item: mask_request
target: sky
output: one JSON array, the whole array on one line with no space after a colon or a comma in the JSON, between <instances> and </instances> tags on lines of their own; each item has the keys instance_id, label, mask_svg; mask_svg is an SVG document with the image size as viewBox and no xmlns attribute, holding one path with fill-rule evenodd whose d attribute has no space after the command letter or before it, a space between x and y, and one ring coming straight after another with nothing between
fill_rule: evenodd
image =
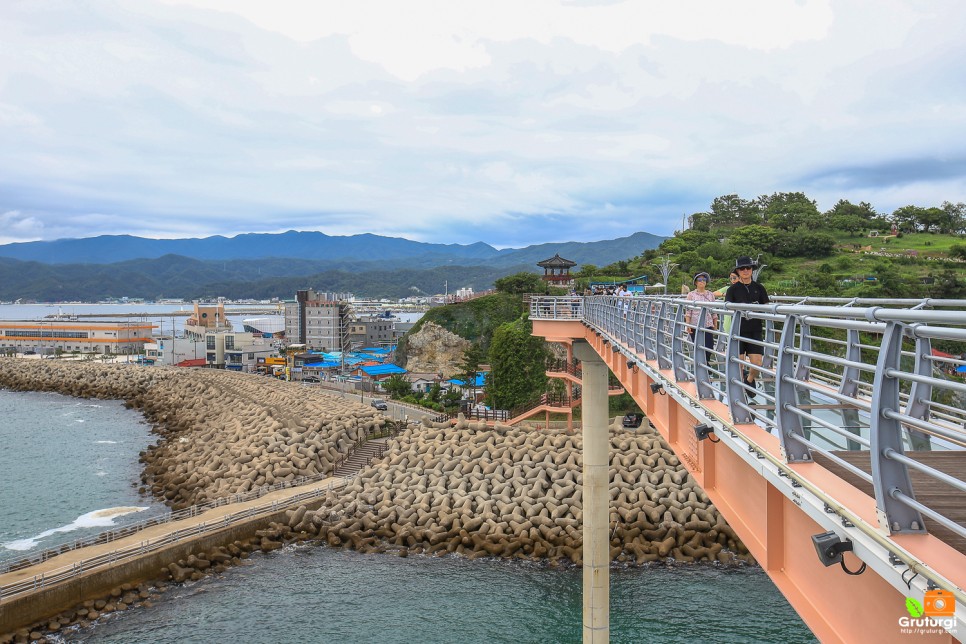
<instances>
[{"instance_id":1,"label":"sky","mask_svg":"<svg viewBox=\"0 0 966 644\"><path fill-rule=\"evenodd\" d=\"M436 243L487 243L499 248L554 242L613 239L641 231L670 236L690 213L706 211L716 196L802 191L826 211L841 199L869 202L883 214L905 205L935 206L966 201L966 4L958 0L630 0L345 1L257 0L3 0L0 4L0 244L115 234L167 239L306 229L336 236L368 233Z\"/></svg>"}]
</instances>

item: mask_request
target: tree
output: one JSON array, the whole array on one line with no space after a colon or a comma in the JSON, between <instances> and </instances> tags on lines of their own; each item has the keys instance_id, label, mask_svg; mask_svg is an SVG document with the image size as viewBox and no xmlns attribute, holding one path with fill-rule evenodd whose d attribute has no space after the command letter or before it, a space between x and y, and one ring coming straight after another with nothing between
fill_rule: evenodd
<instances>
[{"instance_id":1,"label":"tree","mask_svg":"<svg viewBox=\"0 0 966 644\"><path fill-rule=\"evenodd\" d=\"M921 211L919 219L923 232L941 232L947 224L948 218L947 213L939 207L931 207Z\"/></svg>"},{"instance_id":2,"label":"tree","mask_svg":"<svg viewBox=\"0 0 966 644\"><path fill-rule=\"evenodd\" d=\"M659 247L660 254L676 254L684 252L688 250L692 250L705 243L711 242L717 239L716 235L709 232L694 230L688 230L680 233L663 241Z\"/></svg>"},{"instance_id":3,"label":"tree","mask_svg":"<svg viewBox=\"0 0 966 644\"><path fill-rule=\"evenodd\" d=\"M926 209L913 205L908 205L896 209L890 216L891 221L901 230L913 231L914 232L918 231L923 213Z\"/></svg>"},{"instance_id":4,"label":"tree","mask_svg":"<svg viewBox=\"0 0 966 644\"><path fill-rule=\"evenodd\" d=\"M848 232L852 237L869 226L867 221L861 217L853 214L832 214L828 216L828 221L831 228Z\"/></svg>"},{"instance_id":5,"label":"tree","mask_svg":"<svg viewBox=\"0 0 966 644\"><path fill-rule=\"evenodd\" d=\"M395 374L383 381L382 386L391 399L399 399L411 394L412 390L410 383L400 374Z\"/></svg>"},{"instance_id":6,"label":"tree","mask_svg":"<svg viewBox=\"0 0 966 644\"><path fill-rule=\"evenodd\" d=\"M768 251L770 252L778 236L774 230L764 226L756 225L752 225L739 228L733 231L728 240L733 247L739 247L749 249L754 249L754 253L750 250L748 254L754 255L758 252Z\"/></svg>"},{"instance_id":7,"label":"tree","mask_svg":"<svg viewBox=\"0 0 966 644\"><path fill-rule=\"evenodd\" d=\"M765 219L771 226L785 230L794 230L799 227L805 227L809 229L816 229L821 226L822 219L814 200L809 199L804 193L798 192L794 193L776 193L767 197L760 197L759 202L763 204L763 213Z\"/></svg>"},{"instance_id":8,"label":"tree","mask_svg":"<svg viewBox=\"0 0 966 644\"><path fill-rule=\"evenodd\" d=\"M688 225L690 230L694 230L706 232L710 231L714 222L713 215L709 213L705 213L694 213L688 217Z\"/></svg>"},{"instance_id":9,"label":"tree","mask_svg":"<svg viewBox=\"0 0 966 644\"><path fill-rule=\"evenodd\" d=\"M941 207L946 216L941 232L948 234L955 234L963 232L966 228L966 204L961 202L954 204L948 201L944 201Z\"/></svg>"},{"instance_id":10,"label":"tree","mask_svg":"<svg viewBox=\"0 0 966 644\"><path fill-rule=\"evenodd\" d=\"M545 365L549 355L543 339L531 335L532 325L528 319L521 318L513 322L501 325L495 332L490 346L489 359L491 370L487 380L488 399L494 408L509 409L521 404L526 403L545 391L547 384Z\"/></svg>"},{"instance_id":11,"label":"tree","mask_svg":"<svg viewBox=\"0 0 966 644\"><path fill-rule=\"evenodd\" d=\"M471 399L475 400L475 384L480 370L480 366L484 359L484 352L479 344L473 343L464 351L463 360L459 368L458 378L466 383L464 390L469 390Z\"/></svg>"},{"instance_id":12,"label":"tree","mask_svg":"<svg viewBox=\"0 0 966 644\"><path fill-rule=\"evenodd\" d=\"M545 291L545 285L543 279L538 274L527 272L522 272L495 280L494 285L497 291L512 294L536 293Z\"/></svg>"},{"instance_id":13,"label":"tree","mask_svg":"<svg viewBox=\"0 0 966 644\"><path fill-rule=\"evenodd\" d=\"M575 275L577 277L584 278L588 278L592 277L597 274L599 270L597 266L593 264L583 264Z\"/></svg>"},{"instance_id":14,"label":"tree","mask_svg":"<svg viewBox=\"0 0 966 644\"><path fill-rule=\"evenodd\" d=\"M710 208L713 226L727 226L757 224L762 223L762 214L756 202L742 199L735 193L714 198Z\"/></svg>"}]
</instances>

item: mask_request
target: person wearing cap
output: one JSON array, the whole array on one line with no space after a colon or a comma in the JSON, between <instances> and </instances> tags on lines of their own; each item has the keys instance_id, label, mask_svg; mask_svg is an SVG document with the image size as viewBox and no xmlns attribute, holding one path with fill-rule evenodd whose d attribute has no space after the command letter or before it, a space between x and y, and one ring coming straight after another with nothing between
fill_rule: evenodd
<instances>
[{"instance_id":1,"label":"person wearing cap","mask_svg":"<svg viewBox=\"0 0 966 644\"><path fill-rule=\"evenodd\" d=\"M736 283L739 279L737 269L733 268L729 275L729 284L722 287L714 292L716 297L724 297L728 289L732 284Z\"/></svg>"},{"instance_id":2,"label":"person wearing cap","mask_svg":"<svg viewBox=\"0 0 966 644\"><path fill-rule=\"evenodd\" d=\"M738 281L731 285L725 294L725 301L740 304L767 304L769 300L766 290L761 284L753 280L753 269L756 263L749 257L743 256L736 259L736 269L738 276ZM763 347L759 344L762 340L763 336L762 320L747 318L743 316L738 329L739 349L737 353L759 368L762 363ZM758 370L749 368L744 382L753 389L747 393L753 397Z\"/></svg>"},{"instance_id":3,"label":"person wearing cap","mask_svg":"<svg viewBox=\"0 0 966 644\"><path fill-rule=\"evenodd\" d=\"M709 273L700 272L695 275L693 282L695 289L688 292L686 298L690 301L697 301L714 302L716 298L713 292L706 289L710 279ZM700 307L690 307L686 315L686 321L689 326L688 333L693 342L700 313ZM705 315L705 327L717 330L718 322L718 314L710 312ZM714 334L704 333L704 345L709 350L713 348L715 340Z\"/></svg>"}]
</instances>

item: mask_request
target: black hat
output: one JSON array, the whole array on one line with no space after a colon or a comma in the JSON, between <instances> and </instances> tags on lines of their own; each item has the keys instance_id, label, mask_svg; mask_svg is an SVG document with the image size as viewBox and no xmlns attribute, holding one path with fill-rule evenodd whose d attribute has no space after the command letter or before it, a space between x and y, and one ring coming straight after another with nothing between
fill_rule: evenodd
<instances>
[{"instance_id":1,"label":"black hat","mask_svg":"<svg viewBox=\"0 0 966 644\"><path fill-rule=\"evenodd\" d=\"M747 256L742 256L737 258L735 268L750 267L754 268L756 266L756 262Z\"/></svg>"}]
</instances>

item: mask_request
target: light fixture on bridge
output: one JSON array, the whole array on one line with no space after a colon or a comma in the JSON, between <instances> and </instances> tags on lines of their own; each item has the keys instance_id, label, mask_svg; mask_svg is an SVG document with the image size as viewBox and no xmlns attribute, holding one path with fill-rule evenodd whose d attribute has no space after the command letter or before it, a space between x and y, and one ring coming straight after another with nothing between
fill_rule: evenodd
<instances>
[{"instance_id":1,"label":"light fixture on bridge","mask_svg":"<svg viewBox=\"0 0 966 644\"><path fill-rule=\"evenodd\" d=\"M612 345L612 351L616 353L616 351L617 353L620 349L617 344L613 344L615 345Z\"/></svg>"},{"instance_id":2,"label":"light fixture on bridge","mask_svg":"<svg viewBox=\"0 0 966 644\"><path fill-rule=\"evenodd\" d=\"M659 382L654 383L650 384L650 389L653 395L654 394L666 395L663 384Z\"/></svg>"},{"instance_id":3,"label":"light fixture on bridge","mask_svg":"<svg viewBox=\"0 0 966 644\"><path fill-rule=\"evenodd\" d=\"M694 430L698 441L702 441L706 439L710 439L712 443L717 443L721 441L712 435L715 431L714 427L704 423L694 426Z\"/></svg>"},{"instance_id":4,"label":"light fixture on bridge","mask_svg":"<svg viewBox=\"0 0 966 644\"><path fill-rule=\"evenodd\" d=\"M636 362L633 360L628 360L627 364L627 368L630 370L636 370L636 366L637 366Z\"/></svg>"},{"instance_id":5,"label":"light fixture on bridge","mask_svg":"<svg viewBox=\"0 0 966 644\"><path fill-rule=\"evenodd\" d=\"M852 540L840 538L834 531L828 531L823 533L811 536L817 554L822 564L827 567L839 562L844 571L850 575L858 575L863 573L867 567L864 561L858 571L852 571L847 568L844 562L843 553L854 550Z\"/></svg>"}]
</instances>

